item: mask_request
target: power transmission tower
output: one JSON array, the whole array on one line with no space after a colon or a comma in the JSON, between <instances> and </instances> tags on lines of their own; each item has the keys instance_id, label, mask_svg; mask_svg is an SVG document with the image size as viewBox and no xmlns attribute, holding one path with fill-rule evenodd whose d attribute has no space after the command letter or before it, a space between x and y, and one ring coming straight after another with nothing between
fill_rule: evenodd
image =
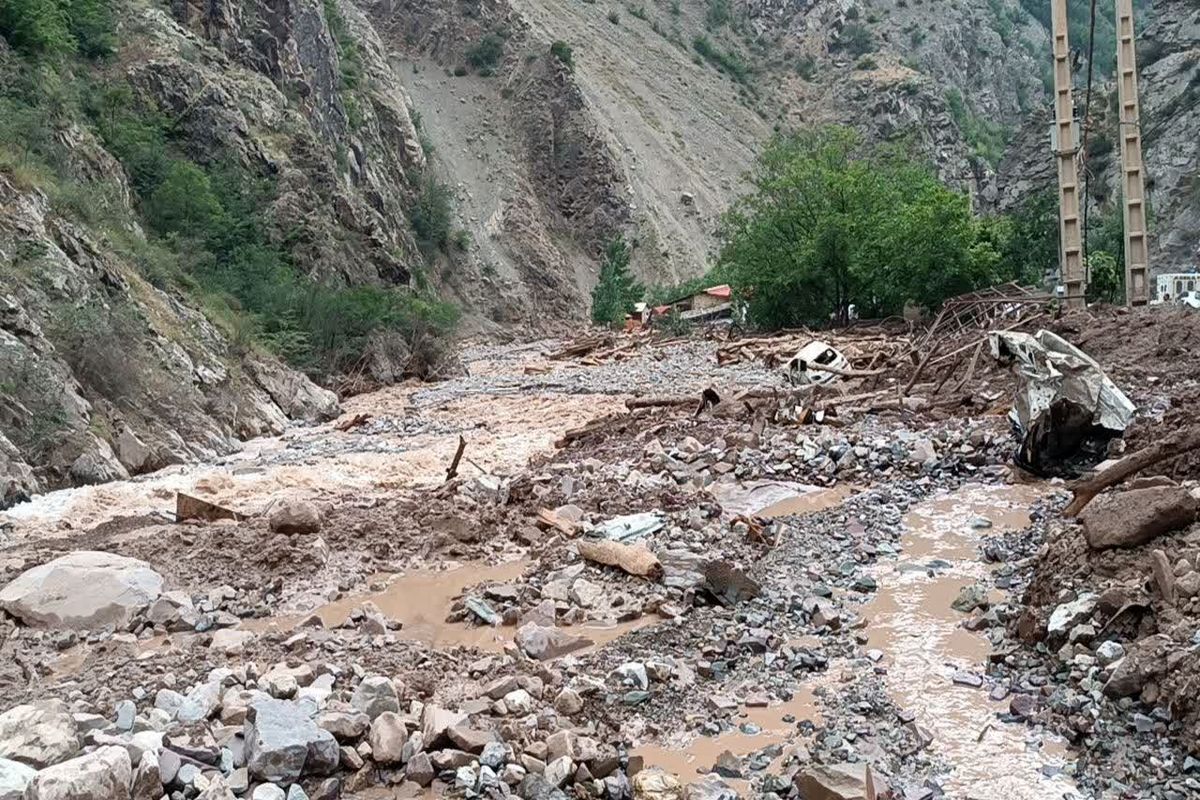
<instances>
[{"instance_id":1,"label":"power transmission tower","mask_svg":"<svg viewBox=\"0 0 1200 800\"><path fill-rule=\"evenodd\" d=\"M1084 268L1082 254L1079 185L1076 157L1078 151L1072 89L1071 57L1068 38L1067 0L1052 0L1051 12L1053 45L1055 104L1055 125L1053 143L1057 160L1060 208L1060 269L1068 307L1082 307L1086 305Z\"/></svg>"},{"instance_id":2,"label":"power transmission tower","mask_svg":"<svg viewBox=\"0 0 1200 800\"><path fill-rule=\"evenodd\" d=\"M1145 204L1144 169L1142 154L1132 0L1115 0L1117 43L1117 62L1120 148L1123 175L1122 188L1125 240L1124 244L1126 296L1128 306L1146 305L1149 298L1147 219Z\"/></svg>"}]
</instances>

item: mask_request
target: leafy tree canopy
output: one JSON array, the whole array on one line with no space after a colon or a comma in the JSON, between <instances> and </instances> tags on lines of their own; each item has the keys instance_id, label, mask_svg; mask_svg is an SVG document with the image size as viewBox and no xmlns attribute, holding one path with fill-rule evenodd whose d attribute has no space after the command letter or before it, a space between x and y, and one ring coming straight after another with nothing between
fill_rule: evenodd
<instances>
[{"instance_id":1,"label":"leafy tree canopy","mask_svg":"<svg viewBox=\"0 0 1200 800\"><path fill-rule=\"evenodd\" d=\"M868 147L848 128L824 127L776 137L763 152L748 178L754 190L739 200L725 216L717 271L747 300L751 320L766 327L821 323L832 315L844 321L852 303L862 316L898 315L909 300L932 308L947 297L1017 277L1017 267L1003 258L1010 228L972 217L968 198L944 186L925 166L895 147Z\"/></svg>"}]
</instances>

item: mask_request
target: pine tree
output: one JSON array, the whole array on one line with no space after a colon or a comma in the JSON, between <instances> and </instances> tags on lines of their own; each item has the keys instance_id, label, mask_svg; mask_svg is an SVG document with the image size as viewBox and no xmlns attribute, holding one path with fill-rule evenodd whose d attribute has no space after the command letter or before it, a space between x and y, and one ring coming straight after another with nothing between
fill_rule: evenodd
<instances>
[{"instance_id":1,"label":"pine tree","mask_svg":"<svg viewBox=\"0 0 1200 800\"><path fill-rule=\"evenodd\" d=\"M644 287L635 280L629 269L630 250L622 235L618 235L606 247L605 260L602 266L598 282L592 293L592 319L596 324L611 325L621 324L624 318L642 298L645 292Z\"/></svg>"}]
</instances>

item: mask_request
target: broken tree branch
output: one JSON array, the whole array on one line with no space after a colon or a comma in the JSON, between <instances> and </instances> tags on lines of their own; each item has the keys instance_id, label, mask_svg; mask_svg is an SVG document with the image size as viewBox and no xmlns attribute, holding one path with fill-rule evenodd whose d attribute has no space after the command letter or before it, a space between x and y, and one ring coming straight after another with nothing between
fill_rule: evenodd
<instances>
[{"instance_id":1,"label":"broken tree branch","mask_svg":"<svg viewBox=\"0 0 1200 800\"><path fill-rule=\"evenodd\" d=\"M1064 510L1064 516L1077 516L1091 500L1103 490L1128 478L1148 467L1190 451L1200 448L1200 427L1196 427L1182 433L1178 438L1145 448L1127 456L1090 479L1079 482L1074 488L1074 498Z\"/></svg>"},{"instance_id":2,"label":"broken tree branch","mask_svg":"<svg viewBox=\"0 0 1200 800\"><path fill-rule=\"evenodd\" d=\"M466 446L466 442L464 437L460 434L459 441L455 455L447 471L446 477L446 481L452 480L457 474L459 465L462 459Z\"/></svg>"}]
</instances>

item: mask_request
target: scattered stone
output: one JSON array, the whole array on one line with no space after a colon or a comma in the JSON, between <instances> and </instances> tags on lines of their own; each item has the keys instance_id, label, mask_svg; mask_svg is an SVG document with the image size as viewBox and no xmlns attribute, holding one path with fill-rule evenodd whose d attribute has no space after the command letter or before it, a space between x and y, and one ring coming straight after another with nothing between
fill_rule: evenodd
<instances>
[{"instance_id":1,"label":"scattered stone","mask_svg":"<svg viewBox=\"0 0 1200 800\"><path fill-rule=\"evenodd\" d=\"M797 774L795 783L805 800L875 800L877 793L870 767L864 763L847 763L832 765L810 765Z\"/></svg>"},{"instance_id":2,"label":"scattered stone","mask_svg":"<svg viewBox=\"0 0 1200 800\"><path fill-rule=\"evenodd\" d=\"M393 764L402 762L403 749L408 737L407 730L403 720L397 713L389 711L381 714L371 723L369 737L373 760L381 764Z\"/></svg>"},{"instance_id":3,"label":"scattered stone","mask_svg":"<svg viewBox=\"0 0 1200 800\"><path fill-rule=\"evenodd\" d=\"M363 678L355 689L351 699L351 707L365 714L372 720L385 712L399 712L400 708L398 695L394 682L385 676L371 675Z\"/></svg>"},{"instance_id":4,"label":"scattered stone","mask_svg":"<svg viewBox=\"0 0 1200 800\"><path fill-rule=\"evenodd\" d=\"M559 693L554 702L554 707L557 712L565 716L570 717L580 713L583 709L584 705L583 701L578 692L569 688L565 688Z\"/></svg>"},{"instance_id":5,"label":"scattered stone","mask_svg":"<svg viewBox=\"0 0 1200 800\"><path fill-rule=\"evenodd\" d=\"M639 771L632 779L634 800L683 800L684 794L682 785L677 777L660 769L652 768Z\"/></svg>"},{"instance_id":6,"label":"scattered stone","mask_svg":"<svg viewBox=\"0 0 1200 800\"><path fill-rule=\"evenodd\" d=\"M518 628L515 639L517 644L528 656L537 660L551 660L568 654L577 650L591 646L593 642L585 637L573 635L556 627L546 627L533 623L527 623Z\"/></svg>"},{"instance_id":7,"label":"scattered stone","mask_svg":"<svg viewBox=\"0 0 1200 800\"><path fill-rule=\"evenodd\" d=\"M981 584L972 584L961 589L958 595L951 605L954 610L964 613L969 613L974 610L988 605L988 592L987 587Z\"/></svg>"},{"instance_id":8,"label":"scattered stone","mask_svg":"<svg viewBox=\"0 0 1200 800\"><path fill-rule=\"evenodd\" d=\"M29 766L16 761L0 758L0 800L23 800L26 788L37 774L37 770Z\"/></svg>"},{"instance_id":9,"label":"scattered stone","mask_svg":"<svg viewBox=\"0 0 1200 800\"><path fill-rule=\"evenodd\" d=\"M1064 636L1076 625L1081 623L1090 618L1097 605L1097 595L1090 593L1083 593L1076 600L1057 606L1051 614L1047 627L1048 634L1052 636Z\"/></svg>"}]
</instances>

